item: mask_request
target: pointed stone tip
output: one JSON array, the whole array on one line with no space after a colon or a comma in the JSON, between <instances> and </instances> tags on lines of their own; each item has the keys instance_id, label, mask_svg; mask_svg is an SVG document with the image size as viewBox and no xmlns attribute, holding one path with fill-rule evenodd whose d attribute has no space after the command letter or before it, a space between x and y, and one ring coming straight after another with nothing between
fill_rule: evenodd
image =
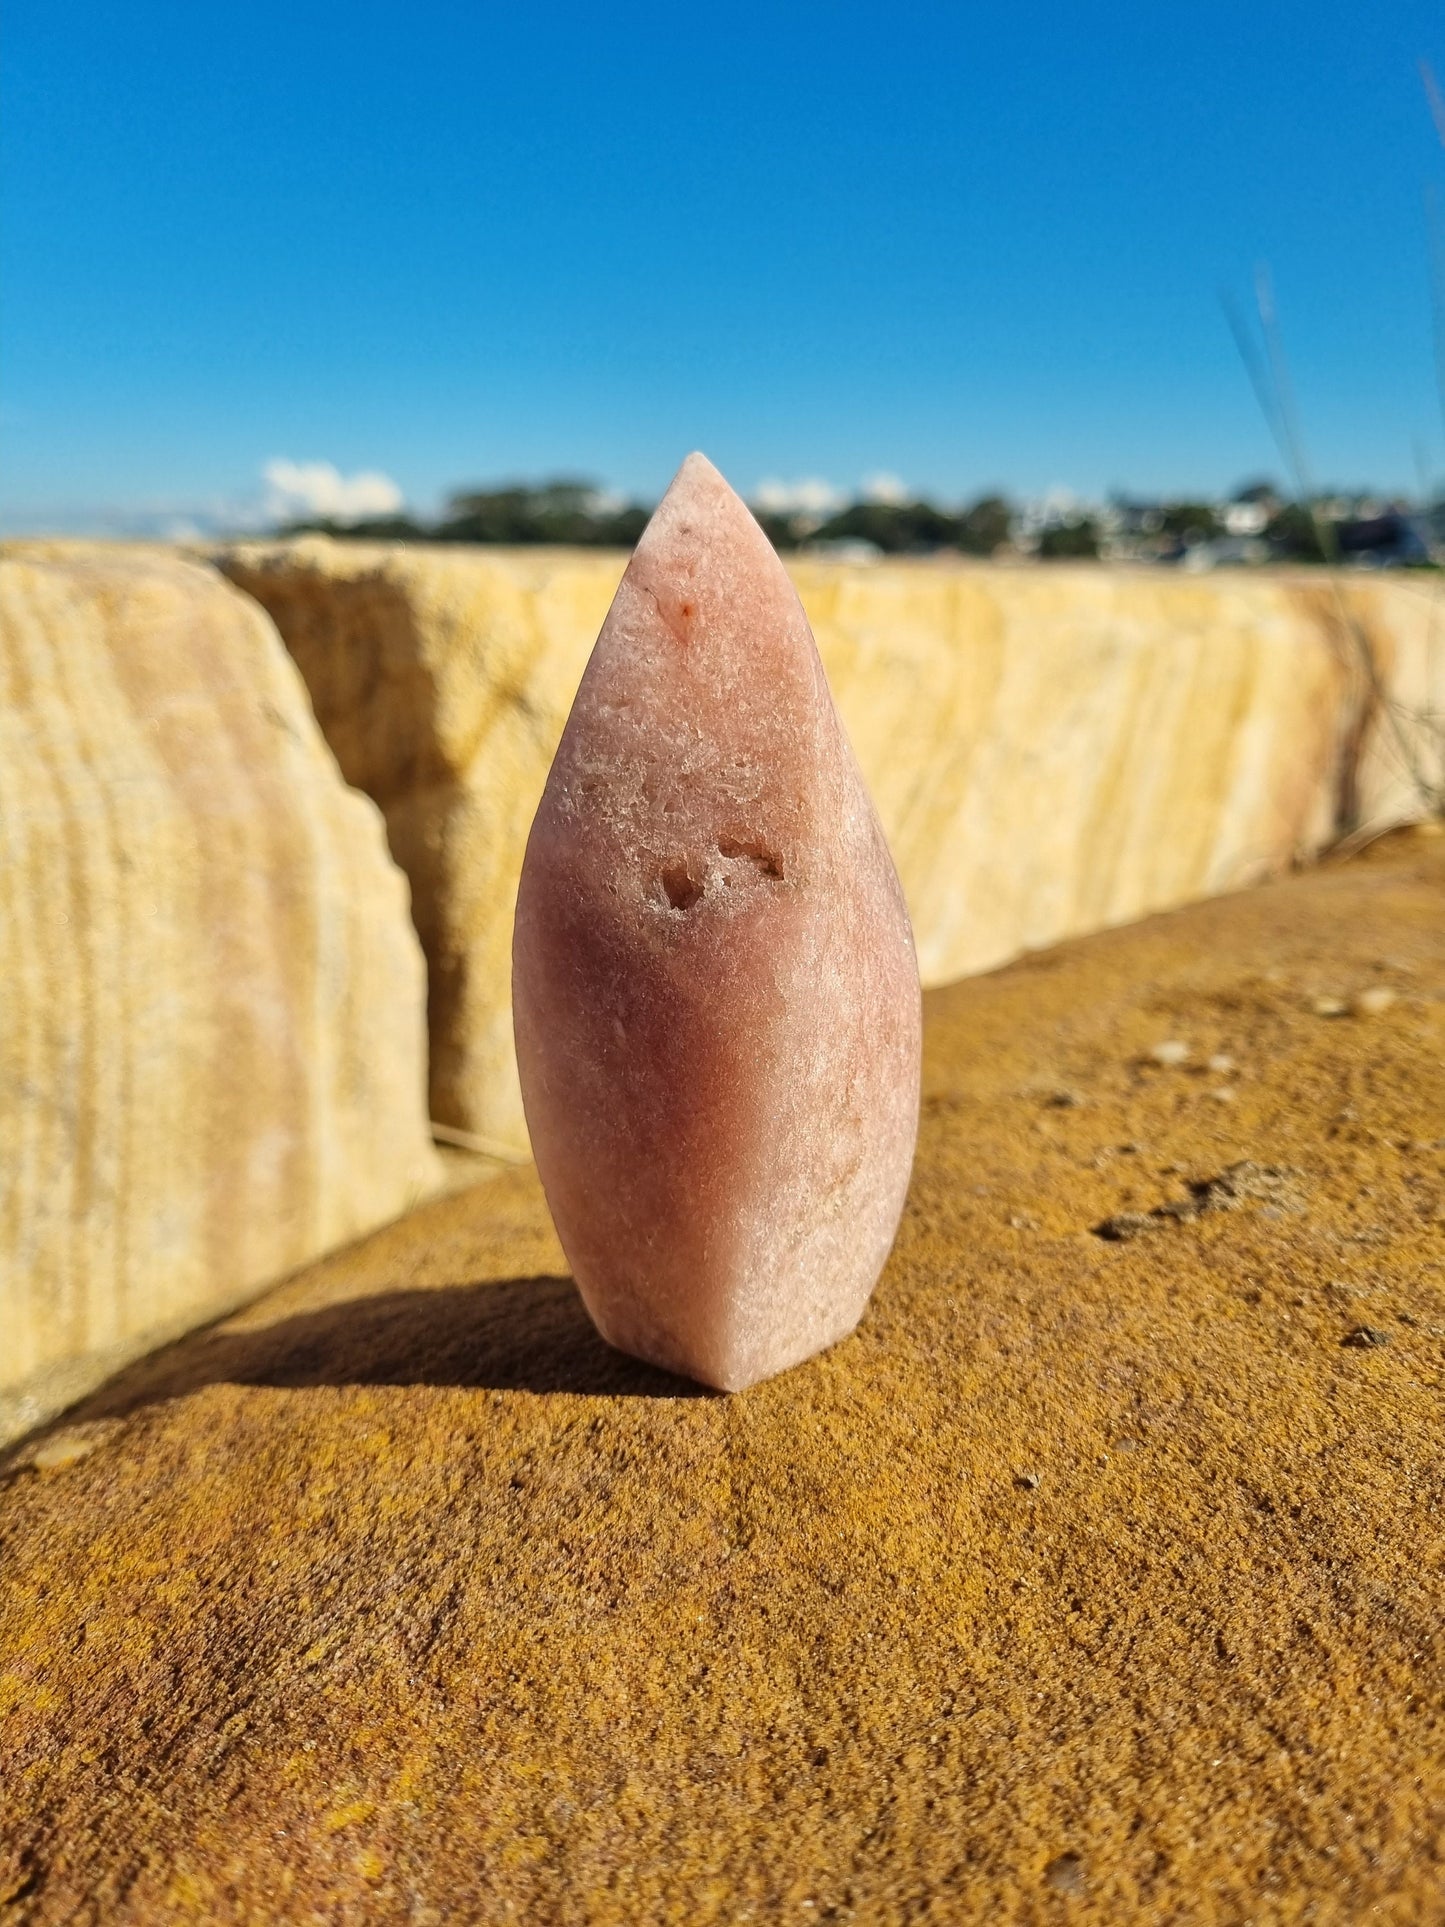
<instances>
[{"instance_id":1,"label":"pointed stone tip","mask_svg":"<svg viewBox=\"0 0 1445 1927\"><path fill-rule=\"evenodd\" d=\"M714 479L729 487L721 473L705 454L698 449L688 453L681 464L674 478L674 483L685 476L706 477Z\"/></svg>"},{"instance_id":2,"label":"pointed stone tip","mask_svg":"<svg viewBox=\"0 0 1445 1927\"><path fill-rule=\"evenodd\" d=\"M693 450L679 466L652 517L642 541L646 546L649 536L680 530L685 534L698 516L710 518L713 528L727 528L746 543L753 538L763 543L767 541L747 504L705 454Z\"/></svg>"},{"instance_id":3,"label":"pointed stone tip","mask_svg":"<svg viewBox=\"0 0 1445 1927\"><path fill-rule=\"evenodd\" d=\"M706 455L699 451L692 451L684 458L665 491L663 501L700 492L723 495L741 501L726 479Z\"/></svg>"}]
</instances>

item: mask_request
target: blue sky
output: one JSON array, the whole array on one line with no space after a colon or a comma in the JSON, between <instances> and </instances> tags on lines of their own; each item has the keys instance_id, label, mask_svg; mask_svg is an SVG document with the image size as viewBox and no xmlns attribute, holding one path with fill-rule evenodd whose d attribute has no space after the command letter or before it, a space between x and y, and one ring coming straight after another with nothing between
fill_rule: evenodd
<instances>
[{"instance_id":1,"label":"blue sky","mask_svg":"<svg viewBox=\"0 0 1445 1927\"><path fill-rule=\"evenodd\" d=\"M1279 468L1220 312L1221 285L1247 299L1257 261L1271 267L1314 468L1322 481L1414 488L1420 446L1439 475L1445 453L1432 359L1425 189L1445 174L1416 62L1445 75L1445 13L1434 5L932 6L605 7L349 0L349 4L8 0L0 80L0 521L13 528L254 515L268 464L329 464L427 510L454 484L565 472L652 497L689 447L703 446L741 488L818 476L845 490L880 470L949 500L998 484L1014 492L1218 489Z\"/></svg>"}]
</instances>

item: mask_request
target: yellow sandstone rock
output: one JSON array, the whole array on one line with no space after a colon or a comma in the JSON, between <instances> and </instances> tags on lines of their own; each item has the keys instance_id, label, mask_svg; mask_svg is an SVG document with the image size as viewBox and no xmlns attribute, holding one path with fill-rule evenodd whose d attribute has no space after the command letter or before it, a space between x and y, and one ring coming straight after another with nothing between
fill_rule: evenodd
<instances>
[{"instance_id":1,"label":"yellow sandstone rock","mask_svg":"<svg viewBox=\"0 0 1445 1927\"><path fill-rule=\"evenodd\" d=\"M1416 811L1402 739L1427 696L1432 648L1438 687L1445 687L1445 625L1433 623L1432 589L1416 580L1349 582L1343 594L1399 713L1376 715L1335 590L1319 574L1181 576L1084 568L1036 569L905 563L859 568L800 559L791 569L905 888L927 985L986 969L1026 950L1229 890L1282 869L1358 823L1406 820ZM431 976L432 1101L435 1118L525 1147L507 998L511 922L525 838L574 692L626 561L620 554L367 546L311 539L234 549L220 565L271 612L298 663L345 776L382 805L395 857L407 872Z\"/></svg>"},{"instance_id":2,"label":"yellow sandstone rock","mask_svg":"<svg viewBox=\"0 0 1445 1927\"><path fill-rule=\"evenodd\" d=\"M512 1040L510 985L512 918L525 841L581 672L620 578L626 558L610 555L356 547L310 538L292 545L241 549L219 559L224 571L267 608L302 671L319 721L347 780L373 797L384 812L393 855L411 880L413 913L428 961L432 1117L526 1151L527 1143Z\"/></svg>"},{"instance_id":3,"label":"yellow sandstone rock","mask_svg":"<svg viewBox=\"0 0 1445 1927\"><path fill-rule=\"evenodd\" d=\"M311 715L297 671L259 608L198 564L135 550L19 545L0 559L0 1437L26 1427L137 1350L230 1306L271 1279L397 1214L437 1181L424 1110L423 964L408 920L406 883L389 860L373 804L346 790Z\"/></svg>"},{"instance_id":4,"label":"yellow sandstone rock","mask_svg":"<svg viewBox=\"0 0 1445 1927\"><path fill-rule=\"evenodd\" d=\"M1439 1926L1445 1705L1440 1526L1445 1339L1445 843L1405 837L1281 883L1085 941L928 996L920 1153L898 1243L858 1333L822 1356L733 1398L710 1397L605 1348L584 1314L530 1170L427 1206L111 1382L51 1436L0 1461L0 1915L26 1927L509 1922L524 1927L857 1923L859 1927L1281 1927ZM1309 994L1397 989L1375 1019L1320 1023ZM1212 1102L1209 1058L1234 1058L1238 1102ZM1195 1068L1153 1062L1160 1034L1190 1039ZM1093 1233L1124 1212L1140 1222L1127 1241Z\"/></svg>"}]
</instances>

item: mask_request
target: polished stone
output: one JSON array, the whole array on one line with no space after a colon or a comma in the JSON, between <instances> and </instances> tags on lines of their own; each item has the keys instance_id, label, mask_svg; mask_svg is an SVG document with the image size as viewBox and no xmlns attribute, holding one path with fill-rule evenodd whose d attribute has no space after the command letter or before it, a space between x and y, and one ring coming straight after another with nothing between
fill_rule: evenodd
<instances>
[{"instance_id":1,"label":"polished stone","mask_svg":"<svg viewBox=\"0 0 1445 1927\"><path fill-rule=\"evenodd\" d=\"M587 666L529 838L518 900L513 962L516 1038L528 1127L549 1204L583 1298L603 1335L621 1349L727 1390L743 1388L838 1341L855 1327L890 1248L906 1192L917 1126L920 1048L919 980L907 912L881 828L842 729L802 607L767 538L716 469L696 454L685 462L639 543Z\"/></svg>"}]
</instances>

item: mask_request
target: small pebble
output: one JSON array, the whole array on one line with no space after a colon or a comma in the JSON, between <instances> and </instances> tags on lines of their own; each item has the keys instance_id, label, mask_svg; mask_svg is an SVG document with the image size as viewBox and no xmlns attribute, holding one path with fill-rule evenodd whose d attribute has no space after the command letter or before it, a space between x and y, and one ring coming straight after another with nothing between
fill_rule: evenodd
<instances>
[{"instance_id":1,"label":"small pebble","mask_svg":"<svg viewBox=\"0 0 1445 1927\"><path fill-rule=\"evenodd\" d=\"M1067 1852L1059 1855L1049 1862L1043 1874L1048 1886L1057 1892L1076 1897L1082 1896L1085 1891L1083 1864L1081 1857L1077 1853Z\"/></svg>"},{"instance_id":2,"label":"small pebble","mask_svg":"<svg viewBox=\"0 0 1445 1927\"><path fill-rule=\"evenodd\" d=\"M1235 1059L1226 1053L1215 1053L1207 1059L1207 1069L1216 1075L1227 1076L1235 1070Z\"/></svg>"},{"instance_id":3,"label":"small pebble","mask_svg":"<svg viewBox=\"0 0 1445 1927\"><path fill-rule=\"evenodd\" d=\"M1188 1061L1190 1054L1190 1047L1186 1042L1175 1039L1160 1041L1150 1048L1148 1055L1155 1063L1165 1067L1177 1067Z\"/></svg>"},{"instance_id":4,"label":"small pebble","mask_svg":"<svg viewBox=\"0 0 1445 1927\"><path fill-rule=\"evenodd\" d=\"M1028 1491L1036 1491L1039 1487L1041 1482L1038 1474L1033 1472L1024 1472L1016 1475L1015 1484L1018 1488Z\"/></svg>"},{"instance_id":5,"label":"small pebble","mask_svg":"<svg viewBox=\"0 0 1445 1927\"><path fill-rule=\"evenodd\" d=\"M1068 1089L1061 1089L1051 1093L1047 1100L1048 1107L1065 1109L1080 1107L1084 1100L1078 1092Z\"/></svg>"},{"instance_id":6,"label":"small pebble","mask_svg":"<svg viewBox=\"0 0 1445 1927\"><path fill-rule=\"evenodd\" d=\"M1346 1347L1361 1349L1372 1349L1386 1346L1391 1342L1389 1332L1366 1325L1360 1325L1352 1330L1341 1342Z\"/></svg>"},{"instance_id":7,"label":"small pebble","mask_svg":"<svg viewBox=\"0 0 1445 1927\"><path fill-rule=\"evenodd\" d=\"M1228 1104L1236 1101L1237 1093L1233 1087L1223 1086L1211 1090L1210 1095L1215 1101Z\"/></svg>"},{"instance_id":8,"label":"small pebble","mask_svg":"<svg viewBox=\"0 0 1445 1927\"><path fill-rule=\"evenodd\" d=\"M1125 1242L1157 1228L1157 1220L1149 1214L1133 1212L1124 1212L1112 1215L1094 1228L1095 1235L1113 1242Z\"/></svg>"},{"instance_id":9,"label":"small pebble","mask_svg":"<svg viewBox=\"0 0 1445 1927\"><path fill-rule=\"evenodd\" d=\"M1391 987L1384 985L1374 985L1357 992L1351 1000L1350 1009L1355 1016L1366 1017L1382 1014L1396 1002L1396 993Z\"/></svg>"},{"instance_id":10,"label":"small pebble","mask_svg":"<svg viewBox=\"0 0 1445 1927\"><path fill-rule=\"evenodd\" d=\"M1346 1014L1347 1006L1340 998L1327 996L1314 998L1310 1006L1314 1014L1327 1018L1336 1018Z\"/></svg>"}]
</instances>

